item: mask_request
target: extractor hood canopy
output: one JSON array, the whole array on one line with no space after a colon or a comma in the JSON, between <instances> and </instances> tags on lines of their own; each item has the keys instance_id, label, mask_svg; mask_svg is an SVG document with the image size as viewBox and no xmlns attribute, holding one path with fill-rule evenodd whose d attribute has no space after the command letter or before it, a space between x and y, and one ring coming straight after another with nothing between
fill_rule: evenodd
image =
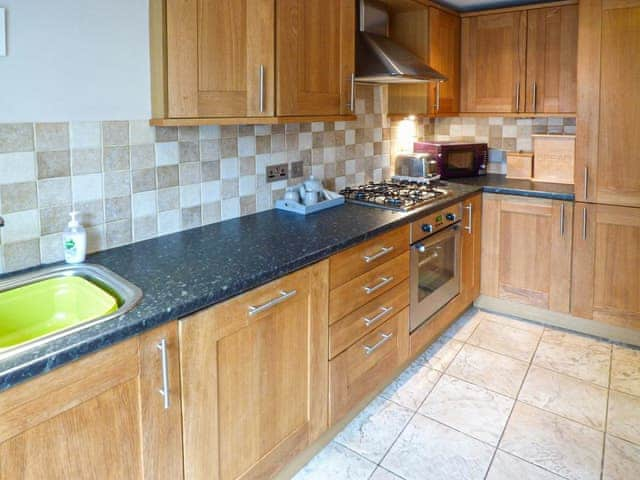
<instances>
[{"instance_id":1,"label":"extractor hood canopy","mask_svg":"<svg viewBox=\"0 0 640 480\"><path fill-rule=\"evenodd\" d=\"M428 66L417 56L388 37L389 15L384 6L371 0L360 0L360 30L357 34L356 43L356 81L371 83L409 83L440 82L448 80L445 76Z\"/></svg>"}]
</instances>

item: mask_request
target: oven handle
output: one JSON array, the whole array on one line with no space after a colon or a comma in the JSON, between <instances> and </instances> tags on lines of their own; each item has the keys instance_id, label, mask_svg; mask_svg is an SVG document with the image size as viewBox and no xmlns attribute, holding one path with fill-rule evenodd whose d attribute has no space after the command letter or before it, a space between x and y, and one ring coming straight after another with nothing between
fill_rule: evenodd
<instances>
[{"instance_id":1,"label":"oven handle","mask_svg":"<svg viewBox=\"0 0 640 480\"><path fill-rule=\"evenodd\" d=\"M454 224L432 235L422 239L422 240L412 245L412 247L421 252L424 248L425 250L431 246L440 242L444 239L453 236L457 235L460 228L459 222Z\"/></svg>"}]
</instances>

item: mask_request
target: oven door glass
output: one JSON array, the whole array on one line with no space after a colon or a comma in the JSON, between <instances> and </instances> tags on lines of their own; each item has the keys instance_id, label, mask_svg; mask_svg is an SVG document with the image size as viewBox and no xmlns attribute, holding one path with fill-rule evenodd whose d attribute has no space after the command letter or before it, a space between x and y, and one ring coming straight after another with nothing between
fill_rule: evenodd
<instances>
[{"instance_id":1,"label":"oven door glass","mask_svg":"<svg viewBox=\"0 0 640 480\"><path fill-rule=\"evenodd\" d=\"M411 330L415 329L435 313L459 293L459 248L460 234L458 225L455 225L414 245L411 252Z\"/></svg>"}]
</instances>

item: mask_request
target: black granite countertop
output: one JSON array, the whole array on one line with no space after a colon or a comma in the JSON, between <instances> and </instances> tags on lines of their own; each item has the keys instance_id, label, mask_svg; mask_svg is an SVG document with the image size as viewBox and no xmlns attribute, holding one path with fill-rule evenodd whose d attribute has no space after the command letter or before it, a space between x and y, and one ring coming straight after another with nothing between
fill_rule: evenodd
<instances>
[{"instance_id":1,"label":"black granite countertop","mask_svg":"<svg viewBox=\"0 0 640 480\"><path fill-rule=\"evenodd\" d=\"M144 293L143 299L133 310L113 320L104 322L0 360L0 391L40 374L166 322L177 319L218 303L323 259L336 252L363 241L375 235L409 222L425 214L461 200L482 189L477 186L450 184L448 188L454 194L408 214L376 208L347 204L307 216L274 210L226 221L112 249L89 256L87 262L103 265L141 288Z\"/></svg>"},{"instance_id":2,"label":"black granite countertop","mask_svg":"<svg viewBox=\"0 0 640 480\"><path fill-rule=\"evenodd\" d=\"M526 180L508 179L506 175L494 174L489 174L484 176L455 179L455 182L473 186L482 187L483 192L490 193L509 194L514 195L572 201L574 200L574 186L565 184L537 182Z\"/></svg>"}]
</instances>

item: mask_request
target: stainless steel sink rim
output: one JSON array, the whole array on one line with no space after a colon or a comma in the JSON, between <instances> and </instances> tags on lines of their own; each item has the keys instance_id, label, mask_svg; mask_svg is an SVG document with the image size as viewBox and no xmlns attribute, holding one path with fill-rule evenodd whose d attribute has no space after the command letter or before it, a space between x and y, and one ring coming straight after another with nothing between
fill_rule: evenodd
<instances>
[{"instance_id":1,"label":"stainless steel sink rim","mask_svg":"<svg viewBox=\"0 0 640 480\"><path fill-rule=\"evenodd\" d=\"M52 278L71 276L81 277L95 284L114 296L118 303L118 309L113 313L99 317L95 319L35 338L17 345L0 349L0 361L7 358L87 328L117 318L130 311L139 303L143 296L142 290L125 279L99 264L77 264L59 265L35 270L31 272L16 275L0 281L0 293L9 290Z\"/></svg>"}]
</instances>

